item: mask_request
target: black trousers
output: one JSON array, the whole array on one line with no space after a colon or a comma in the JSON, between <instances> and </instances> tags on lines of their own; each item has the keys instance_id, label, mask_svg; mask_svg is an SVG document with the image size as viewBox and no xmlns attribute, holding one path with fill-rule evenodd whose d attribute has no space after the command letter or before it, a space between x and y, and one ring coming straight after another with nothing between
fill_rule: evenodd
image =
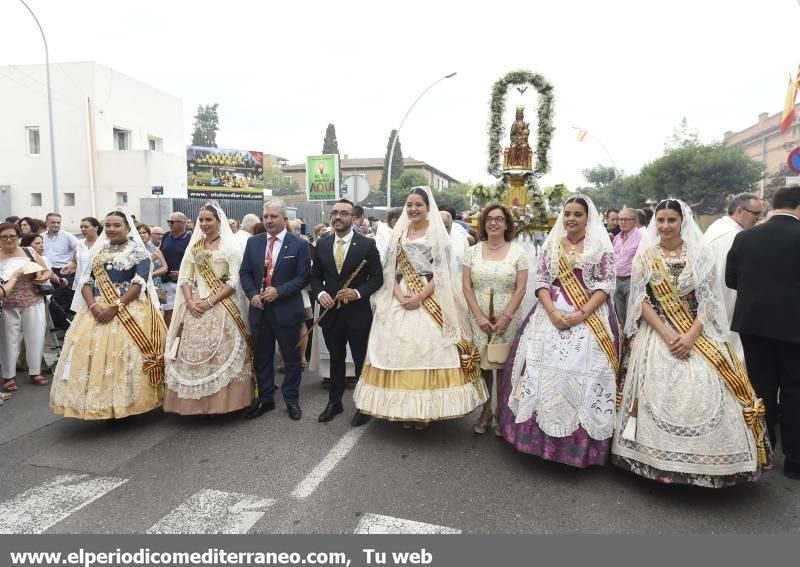
<instances>
[{"instance_id":1,"label":"black trousers","mask_svg":"<svg viewBox=\"0 0 800 567\"><path fill-rule=\"evenodd\" d=\"M800 472L800 344L781 341L751 335L741 334L748 373L757 395L763 399L766 406L766 421L770 439L774 448L776 441L776 426L780 426L781 440L787 468Z\"/></svg>"},{"instance_id":2,"label":"black trousers","mask_svg":"<svg viewBox=\"0 0 800 567\"><path fill-rule=\"evenodd\" d=\"M281 390L284 400L287 404L299 402L299 390L302 373L300 352L297 344L300 334L301 322L291 326L278 325L271 313L265 311L260 318L257 330L252 328L255 347L255 359L256 373L259 389L259 400L264 401L273 400L275 388L275 373L274 366L275 344L277 340L284 361L285 375L281 385Z\"/></svg>"},{"instance_id":3,"label":"black trousers","mask_svg":"<svg viewBox=\"0 0 800 567\"><path fill-rule=\"evenodd\" d=\"M329 402L341 402L345 389L345 385L347 345L349 344L354 362L356 378L359 378L365 360L370 329L369 326L362 328L354 328L349 320L344 317L337 317L330 326L323 328L323 334L327 348L330 354L330 369L331 375L330 379Z\"/></svg>"}]
</instances>

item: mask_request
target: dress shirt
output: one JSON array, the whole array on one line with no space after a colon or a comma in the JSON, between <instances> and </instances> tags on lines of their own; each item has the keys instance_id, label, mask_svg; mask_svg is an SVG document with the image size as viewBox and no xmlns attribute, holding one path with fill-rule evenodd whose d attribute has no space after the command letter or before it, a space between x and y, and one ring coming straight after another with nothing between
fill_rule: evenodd
<instances>
[{"instance_id":1,"label":"dress shirt","mask_svg":"<svg viewBox=\"0 0 800 567\"><path fill-rule=\"evenodd\" d=\"M638 249L642 237L642 233L635 229L627 233L621 232L614 237L613 246L614 248L617 277L631 277L632 263Z\"/></svg>"},{"instance_id":2,"label":"dress shirt","mask_svg":"<svg viewBox=\"0 0 800 567\"><path fill-rule=\"evenodd\" d=\"M340 240L344 241L343 254L343 264L346 258L349 248L352 241L355 227L351 227L353 228L343 237L338 236L334 231L333 236L334 239L333 244L333 252L335 257L336 250L339 245ZM361 298L360 293L355 289L357 295L359 299ZM324 291L317 295L318 299L322 294L327 292Z\"/></svg>"},{"instance_id":3,"label":"dress shirt","mask_svg":"<svg viewBox=\"0 0 800 567\"><path fill-rule=\"evenodd\" d=\"M44 254L53 269L59 269L65 266L71 261L73 252L76 248L78 243L78 239L70 233L64 230L60 230L54 237L50 235L49 231L43 235L44 247Z\"/></svg>"},{"instance_id":4,"label":"dress shirt","mask_svg":"<svg viewBox=\"0 0 800 567\"><path fill-rule=\"evenodd\" d=\"M276 267L276 263L282 245L286 237L287 231L285 228L281 232L274 236L276 238L275 242L272 246L271 254L271 258L270 258L273 268ZM266 254L270 254L270 241L273 239L273 235L267 234L267 245L265 255L265 261L266 259Z\"/></svg>"}]
</instances>

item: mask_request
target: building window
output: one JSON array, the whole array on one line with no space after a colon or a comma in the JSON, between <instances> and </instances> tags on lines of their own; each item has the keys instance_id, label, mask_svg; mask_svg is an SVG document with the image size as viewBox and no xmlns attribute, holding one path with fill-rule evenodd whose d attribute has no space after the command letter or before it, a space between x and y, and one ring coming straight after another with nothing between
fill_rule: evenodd
<instances>
[{"instance_id":1,"label":"building window","mask_svg":"<svg viewBox=\"0 0 800 567\"><path fill-rule=\"evenodd\" d=\"M162 141L160 138L152 136L148 136L148 146L149 150L154 152L158 152L162 151Z\"/></svg>"},{"instance_id":2,"label":"building window","mask_svg":"<svg viewBox=\"0 0 800 567\"><path fill-rule=\"evenodd\" d=\"M69 193L64 193L64 205L67 206L75 206L75 193L73 192L67 192Z\"/></svg>"},{"instance_id":3,"label":"building window","mask_svg":"<svg viewBox=\"0 0 800 567\"><path fill-rule=\"evenodd\" d=\"M30 155L40 155L40 132L38 126L33 126L31 127L26 127L28 150Z\"/></svg>"},{"instance_id":4,"label":"building window","mask_svg":"<svg viewBox=\"0 0 800 567\"><path fill-rule=\"evenodd\" d=\"M128 204L128 201L127 192L116 192L116 205L119 206L123 206Z\"/></svg>"},{"instance_id":5,"label":"building window","mask_svg":"<svg viewBox=\"0 0 800 567\"><path fill-rule=\"evenodd\" d=\"M40 193L32 193L31 196L31 206L42 206L42 194Z\"/></svg>"},{"instance_id":6,"label":"building window","mask_svg":"<svg viewBox=\"0 0 800 567\"><path fill-rule=\"evenodd\" d=\"M124 151L130 149L130 131L121 129L113 128L114 145L115 149L119 151Z\"/></svg>"}]
</instances>

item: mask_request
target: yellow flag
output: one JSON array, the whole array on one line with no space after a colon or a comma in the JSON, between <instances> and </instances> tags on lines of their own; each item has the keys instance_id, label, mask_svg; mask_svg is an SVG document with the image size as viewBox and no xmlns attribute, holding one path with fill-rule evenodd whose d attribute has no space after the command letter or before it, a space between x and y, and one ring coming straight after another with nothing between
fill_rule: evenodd
<instances>
[{"instance_id":1,"label":"yellow flag","mask_svg":"<svg viewBox=\"0 0 800 567\"><path fill-rule=\"evenodd\" d=\"M587 133L588 132L584 129L579 129L576 136L578 142L582 142L584 139Z\"/></svg>"}]
</instances>

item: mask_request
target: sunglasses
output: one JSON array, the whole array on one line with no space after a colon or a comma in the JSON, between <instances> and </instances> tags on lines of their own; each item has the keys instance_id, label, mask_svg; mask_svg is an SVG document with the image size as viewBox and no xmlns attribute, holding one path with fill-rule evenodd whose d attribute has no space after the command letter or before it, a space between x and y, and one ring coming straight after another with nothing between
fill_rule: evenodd
<instances>
[{"instance_id":1,"label":"sunglasses","mask_svg":"<svg viewBox=\"0 0 800 567\"><path fill-rule=\"evenodd\" d=\"M185 224L186 221L178 220L169 220L168 219L167 224L173 224L178 223Z\"/></svg>"}]
</instances>

